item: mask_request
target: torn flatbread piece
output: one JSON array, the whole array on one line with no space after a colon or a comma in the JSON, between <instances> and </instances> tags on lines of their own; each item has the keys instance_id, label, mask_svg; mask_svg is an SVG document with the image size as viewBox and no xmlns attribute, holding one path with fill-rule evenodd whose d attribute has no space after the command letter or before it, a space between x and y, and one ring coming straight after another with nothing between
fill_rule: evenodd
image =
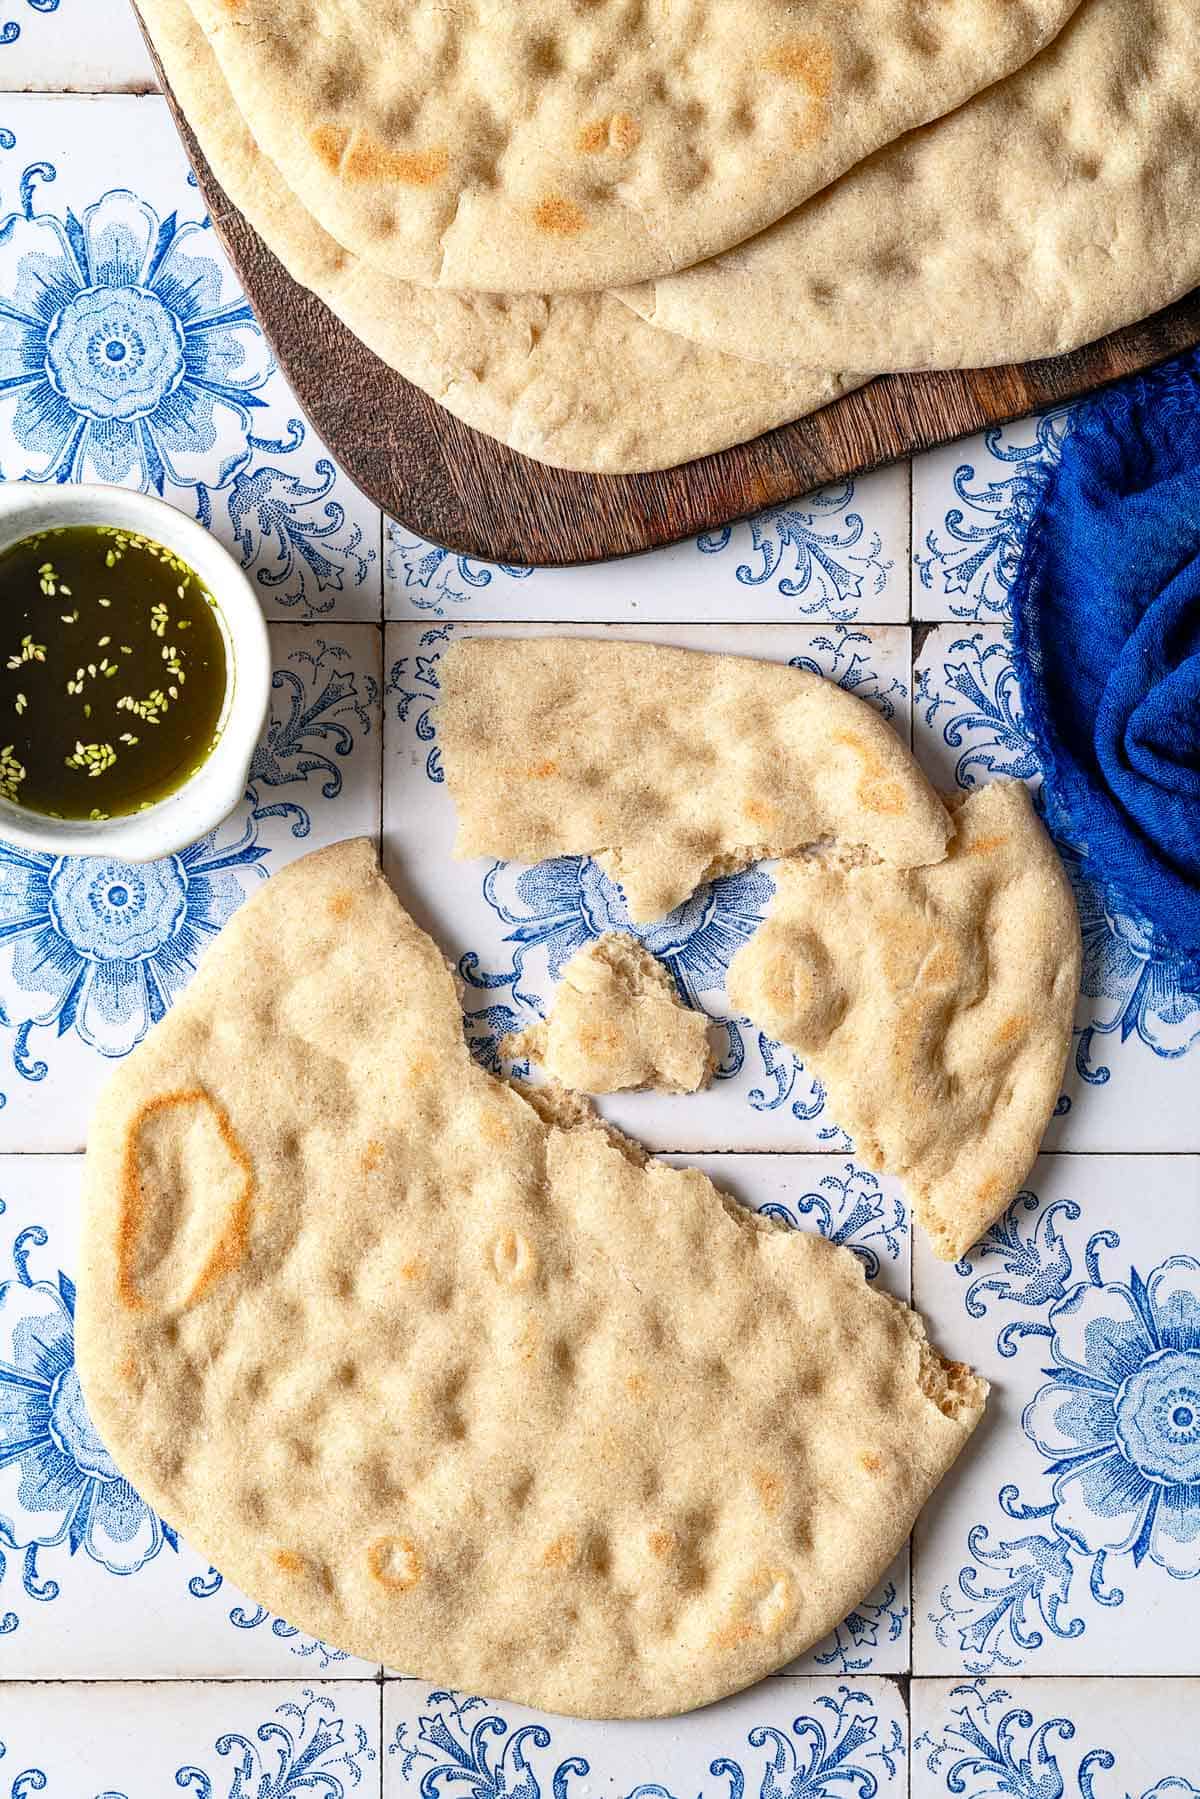
<instances>
[{"instance_id":1,"label":"torn flatbread piece","mask_svg":"<svg viewBox=\"0 0 1200 1799\"><path fill-rule=\"evenodd\" d=\"M712 1701L785 1664L839 1621L881 1575L981 1415L985 1384L931 1350L917 1314L868 1285L856 1256L816 1235L774 1227L722 1196L701 1173L652 1162L580 1103L564 1129L470 1059L453 978L437 947L402 911L365 840L325 848L274 876L220 933L184 994L117 1071L97 1106L89 1138L77 1323L78 1363L90 1416L123 1475L218 1568L271 1610L338 1647L443 1684L571 1714L619 1717L672 1713Z\"/></svg>"},{"instance_id":2,"label":"torn flatbread piece","mask_svg":"<svg viewBox=\"0 0 1200 1799\"><path fill-rule=\"evenodd\" d=\"M459 824L454 855L535 861L566 854L592 855L622 887L632 921L652 921L678 906L704 881L768 856L788 854L820 840L837 839L899 868L941 860L952 829L947 811L901 740L870 705L809 670L782 664L636 642L569 637L508 638L484 636L458 640L441 659L437 734Z\"/></svg>"},{"instance_id":3,"label":"torn flatbread piece","mask_svg":"<svg viewBox=\"0 0 1200 1799\"><path fill-rule=\"evenodd\" d=\"M612 931L584 946L564 966L548 1018L505 1041L505 1050L513 1059L530 1058L552 1079L580 1092L596 1094L647 1088L690 1094L709 1084L716 1061L710 1040L708 1016L683 1004L669 972L631 935Z\"/></svg>"},{"instance_id":4,"label":"torn flatbread piece","mask_svg":"<svg viewBox=\"0 0 1200 1799\"><path fill-rule=\"evenodd\" d=\"M765 923L731 963L727 989L733 1004L801 1057L827 1088L830 1109L869 1167L904 1181L916 1215L940 1257L957 1260L1009 1205L1029 1171L1059 1095L1080 981L1081 941L1075 901L1061 863L1022 783L995 781L964 797L954 812L956 832L946 859L934 866L899 871L878 866L828 867L818 859L789 861L778 869L776 897Z\"/></svg>"}]
</instances>

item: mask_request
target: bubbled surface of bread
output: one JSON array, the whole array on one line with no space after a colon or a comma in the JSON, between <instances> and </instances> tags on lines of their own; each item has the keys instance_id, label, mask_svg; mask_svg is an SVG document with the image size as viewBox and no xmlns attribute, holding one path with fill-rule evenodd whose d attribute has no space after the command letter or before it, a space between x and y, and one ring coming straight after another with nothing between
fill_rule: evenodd
<instances>
[{"instance_id":1,"label":"bubbled surface of bread","mask_svg":"<svg viewBox=\"0 0 1200 1799\"><path fill-rule=\"evenodd\" d=\"M221 187L293 277L317 295L377 356L467 424L546 464L603 474L663 468L738 443L813 411L860 384L864 377L740 360L649 326L612 295L466 294L416 286L367 264L324 231L261 148L237 108L221 70L185 0L148 0L139 8L170 81Z\"/></svg>"},{"instance_id":2,"label":"bubbled surface of bread","mask_svg":"<svg viewBox=\"0 0 1200 1799\"><path fill-rule=\"evenodd\" d=\"M839 868L817 860L788 862L776 872L776 894L766 921L729 967L728 992L734 1005L801 1056L827 1089L829 1108L869 1167L901 1178L938 1255L954 1261L1005 1211L1029 1171L1058 1097L1080 983L1081 949L1077 909L1063 868L1022 783L995 781L963 798L953 813L956 829L947 858L935 866L898 871L874 866Z\"/></svg>"},{"instance_id":3,"label":"bubbled surface of bread","mask_svg":"<svg viewBox=\"0 0 1200 1799\"><path fill-rule=\"evenodd\" d=\"M573 1714L628 1716L680 1711L733 1691L792 1658L840 1619L883 1571L980 1416L984 1384L930 1350L916 1314L868 1286L855 1256L817 1236L765 1226L718 1193L702 1174L654 1164L579 1106L562 1128L469 1059L452 978L434 944L407 919L363 840L321 851L275 876L225 927L183 997L116 1073L97 1109L89 1141L76 1344L88 1408L111 1454L148 1502L262 1604L336 1646L449 1685Z\"/></svg>"},{"instance_id":4,"label":"bubbled surface of bread","mask_svg":"<svg viewBox=\"0 0 1200 1799\"><path fill-rule=\"evenodd\" d=\"M266 151L327 231L348 248L400 278L458 289L542 292L595 289L685 266L756 232L899 133L945 112L1031 57L1071 14L1078 0L862 0L849 9L839 0L739 0L543 0L535 9L500 0L192 0L239 106Z\"/></svg>"},{"instance_id":5,"label":"bubbled surface of bread","mask_svg":"<svg viewBox=\"0 0 1200 1799\"><path fill-rule=\"evenodd\" d=\"M439 663L438 739L459 825L454 854L534 861L561 854L591 854L621 884L632 920L654 920L681 903L704 879L827 838L865 847L882 861L901 867L940 860L951 832L949 815L910 754L874 709L828 680L789 665L610 639L478 637L457 640Z\"/></svg>"},{"instance_id":6,"label":"bubbled surface of bread","mask_svg":"<svg viewBox=\"0 0 1200 1799\"><path fill-rule=\"evenodd\" d=\"M985 366L1064 353L1166 306L1200 283L1200 16L1193 0L1085 0L1061 33L1033 62L951 115L885 148L814 199L736 251L625 294L643 317L669 330L740 356L895 370Z\"/></svg>"}]
</instances>

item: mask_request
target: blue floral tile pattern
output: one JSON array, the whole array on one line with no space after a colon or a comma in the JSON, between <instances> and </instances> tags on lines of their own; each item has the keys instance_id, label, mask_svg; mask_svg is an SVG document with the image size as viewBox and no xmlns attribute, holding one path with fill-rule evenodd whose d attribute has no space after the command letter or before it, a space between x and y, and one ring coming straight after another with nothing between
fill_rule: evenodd
<instances>
[{"instance_id":1,"label":"blue floral tile pattern","mask_svg":"<svg viewBox=\"0 0 1200 1799\"><path fill-rule=\"evenodd\" d=\"M667 1731L652 1722L609 1726L562 1718L542 1720L520 1707L491 1705L479 1697L432 1690L416 1680L386 1683L384 1799L469 1799L497 1799L512 1793L523 1799L579 1799L597 1787L625 1799L840 1799L901 1799L907 1775L907 1724L894 1687L878 1679L851 1683L790 1678L768 1681L746 1693L673 1722Z\"/></svg>"},{"instance_id":2,"label":"blue floral tile pattern","mask_svg":"<svg viewBox=\"0 0 1200 1799\"><path fill-rule=\"evenodd\" d=\"M1010 592L1043 470L1056 459L1071 413L1067 407L986 432L981 436L935 450L913 463L913 617L920 619L984 621L1009 618L1011 611Z\"/></svg>"},{"instance_id":3,"label":"blue floral tile pattern","mask_svg":"<svg viewBox=\"0 0 1200 1799\"><path fill-rule=\"evenodd\" d=\"M379 810L379 639L372 627L348 625L335 637L316 626L271 627L276 662L268 721L250 770L244 802L230 820L179 854L140 866L104 857L62 858L0 844L0 1148L75 1149L82 1147L88 1111L112 1060L128 1053L163 1014L191 975L204 948L248 893L280 863L324 842L377 829Z\"/></svg>"},{"instance_id":4,"label":"blue floral tile pattern","mask_svg":"<svg viewBox=\"0 0 1200 1799\"><path fill-rule=\"evenodd\" d=\"M756 929L774 892L768 864L706 884L664 920L632 930L621 891L590 858L568 857L527 868L515 864L457 865L451 860L454 820L435 737L438 661L459 626L388 626L385 654L385 861L400 891L423 918L436 919L439 939L459 963L470 1040L484 1064L498 1070L502 1038L545 1013L555 978L574 951L609 928L631 930L669 967L683 996L715 1019L720 1060L715 1084L699 1109L692 1098L658 1094L617 1095L604 1102L605 1114L654 1148L824 1149L848 1148L848 1140L827 1112L823 1090L800 1062L745 1019L730 1014L723 995L726 968L739 947ZM874 705L904 735L908 728L908 633L896 627L867 630L843 625L831 627L626 627L625 635L784 659L823 673Z\"/></svg>"},{"instance_id":5,"label":"blue floral tile pattern","mask_svg":"<svg viewBox=\"0 0 1200 1799\"><path fill-rule=\"evenodd\" d=\"M69 1689L72 1729L63 1730L63 1688L15 1685L0 1690L0 1792L8 1799L26 1799L43 1792L50 1799L156 1799L179 1790L199 1799L347 1799L357 1792L367 1799L379 1792L379 1689L372 1681L317 1685L291 1683L102 1685Z\"/></svg>"},{"instance_id":6,"label":"blue floral tile pattern","mask_svg":"<svg viewBox=\"0 0 1200 1799\"><path fill-rule=\"evenodd\" d=\"M1130 1671L1187 1673L1193 1664L1191 1583L1200 1570L1200 1263L1193 1253L1200 1161L1191 1157L1043 1157L1021 1198L956 1269L936 1263L920 1241L915 1252L914 1295L939 1336L995 1380L990 1431L973 1457L969 1484L953 1481L920 1527L915 1662L920 1671L1107 1672L1115 1656Z\"/></svg>"},{"instance_id":7,"label":"blue floral tile pattern","mask_svg":"<svg viewBox=\"0 0 1200 1799\"><path fill-rule=\"evenodd\" d=\"M456 961L474 1053L501 1068L501 1038L543 1013L562 963L605 928L631 929L620 888L582 856L530 867L456 864L435 717L439 656L463 624L601 629L802 661L879 706L948 790L1004 775L1039 784L1006 639L1012 578L1040 480L1070 424L1062 409L923 456L907 469L883 470L646 558L576 571L492 567L413 538L359 495L303 419L221 251L160 99L127 0L6 0L0 17L0 475L46 484L92 477L154 490L212 528L243 563L275 627L272 710L237 814L183 854L139 867L99 858L59 861L0 845L0 1153L0 1200L0 1799L157 1799L176 1790L216 1799L877 1799L1200 1799L1194 1602L1200 1559L1200 1158L1195 1093L1200 1023L1198 982L1090 877L1078 846L1060 845L1080 906L1086 964L1071 1061L1048 1146L1089 1153L1043 1156L1010 1213L956 1269L913 1244L903 1192L860 1165L807 1070L723 1004L724 971L771 901L769 864L716 882L639 934L716 1027L719 1079L704 1101L640 1095L606 1102L608 1114L652 1146L682 1154L763 1214L848 1245L875 1283L922 1306L939 1345L978 1364L994 1383L989 1421L922 1520L912 1591L907 1552L833 1634L782 1676L686 1720L612 1727L551 1718L377 1674L239 1594L127 1485L91 1427L73 1365L75 1247L82 1164L75 1151L102 1078L174 1002L204 949L245 898L286 859L356 831L378 836L401 894ZM909 604L915 618L935 622L913 666ZM126 89L91 100L21 91ZM914 1669L909 1700L886 1678Z\"/></svg>"},{"instance_id":8,"label":"blue floral tile pattern","mask_svg":"<svg viewBox=\"0 0 1200 1799\"><path fill-rule=\"evenodd\" d=\"M443 550L390 522L385 571L386 616L398 620L538 620L743 621L907 622L909 610L907 471L898 466L826 489L788 506L647 556L585 569L549 570L492 566Z\"/></svg>"},{"instance_id":9,"label":"blue floral tile pattern","mask_svg":"<svg viewBox=\"0 0 1200 1799\"><path fill-rule=\"evenodd\" d=\"M41 483L88 480L131 485L167 498L216 530L251 574L267 612L279 617L379 619L381 602L381 516L338 471L301 416L216 239L160 99L58 100L50 110L27 98L10 99L0 170L0 475ZM142 172L136 192L126 184L132 168Z\"/></svg>"},{"instance_id":10,"label":"blue floral tile pattern","mask_svg":"<svg viewBox=\"0 0 1200 1799\"><path fill-rule=\"evenodd\" d=\"M1077 1794L1082 1799L1196 1799L1200 1769L1190 1715L1195 1699L1195 1682L1171 1680L1150 1684L1086 1679L1059 1681L1027 1679L999 1684L980 1679L968 1682L921 1681L913 1686L912 1799L996 1799L1058 1799Z\"/></svg>"},{"instance_id":11,"label":"blue floral tile pattern","mask_svg":"<svg viewBox=\"0 0 1200 1799\"><path fill-rule=\"evenodd\" d=\"M1147 923L1127 912L1103 886L1090 877L1078 846L1062 843L1058 847L1073 886L1080 914L1084 954L1082 989L1064 1095L1046 1141L1049 1148L1182 1150L1200 1146L1187 1094L1193 1090L1200 1061L1200 985L1194 972L1175 954L1158 949ZM995 776L1026 780L1037 793L1041 777L1025 727L1006 628L995 624L963 628L941 624L929 634L916 664L913 718L915 753L943 790L969 789Z\"/></svg>"}]
</instances>

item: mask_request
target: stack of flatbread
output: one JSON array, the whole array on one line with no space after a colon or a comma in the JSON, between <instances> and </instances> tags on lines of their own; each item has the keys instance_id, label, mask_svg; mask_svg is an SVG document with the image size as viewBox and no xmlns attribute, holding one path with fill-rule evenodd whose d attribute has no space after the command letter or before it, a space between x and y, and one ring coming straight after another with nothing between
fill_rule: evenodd
<instances>
[{"instance_id":1,"label":"stack of flatbread","mask_svg":"<svg viewBox=\"0 0 1200 1799\"><path fill-rule=\"evenodd\" d=\"M995 364L1065 351L1172 302L1200 280L1200 16L1192 0L868 0L848 9L836 0L546 0L534 10L499 0L138 0L162 62L219 181L281 261L381 358L467 423L548 464L611 473L660 468L725 447L816 409L879 371Z\"/></svg>"}]
</instances>

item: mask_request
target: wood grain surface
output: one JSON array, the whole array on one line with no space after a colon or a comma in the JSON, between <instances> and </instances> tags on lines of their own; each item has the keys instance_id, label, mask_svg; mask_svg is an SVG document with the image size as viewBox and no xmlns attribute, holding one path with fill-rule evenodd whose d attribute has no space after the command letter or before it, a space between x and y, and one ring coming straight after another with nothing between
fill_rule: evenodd
<instances>
[{"instance_id":1,"label":"wood grain surface","mask_svg":"<svg viewBox=\"0 0 1200 1799\"><path fill-rule=\"evenodd\" d=\"M474 558L510 564L572 565L640 552L725 525L766 507L924 449L1069 399L1200 344L1200 290L1155 317L1064 357L1010 367L881 377L817 413L734 448L664 471L628 477L581 474L545 467L463 424L379 360L316 297L293 280L218 186L159 65L159 76L208 209L279 363L311 424L355 482L380 507L414 534Z\"/></svg>"}]
</instances>

